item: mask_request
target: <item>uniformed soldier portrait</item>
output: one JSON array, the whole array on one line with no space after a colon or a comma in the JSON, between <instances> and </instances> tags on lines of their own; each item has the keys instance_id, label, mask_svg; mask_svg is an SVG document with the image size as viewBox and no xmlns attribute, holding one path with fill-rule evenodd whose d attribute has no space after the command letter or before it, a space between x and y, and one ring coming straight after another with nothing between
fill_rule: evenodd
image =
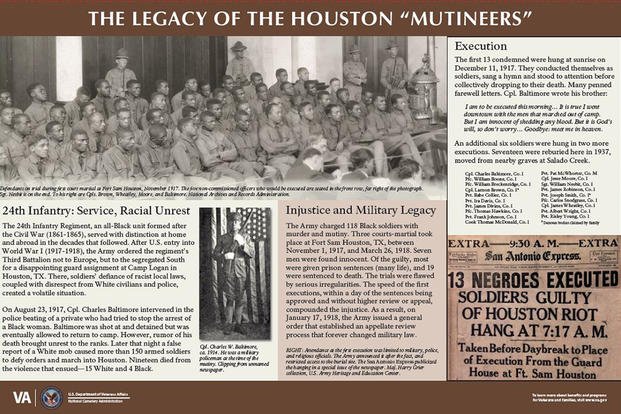
<instances>
[{"instance_id":1,"label":"uniformed soldier portrait","mask_svg":"<svg viewBox=\"0 0 621 414\"><path fill-rule=\"evenodd\" d=\"M407 65L404 59L399 54L399 47L396 41L389 41L386 49L388 57L383 62L381 68L381 82L386 91L386 96L389 97L393 94L406 94L405 89L406 83L409 79L409 73Z\"/></svg>"},{"instance_id":2,"label":"uniformed soldier portrait","mask_svg":"<svg viewBox=\"0 0 621 414\"><path fill-rule=\"evenodd\" d=\"M111 87L111 97L124 96L126 89L127 82L131 80L137 80L136 75L132 70L128 68L129 56L127 49L121 48L116 52L115 61L116 66L112 68L106 73L105 80L108 81Z\"/></svg>"},{"instance_id":3,"label":"uniformed soldier portrait","mask_svg":"<svg viewBox=\"0 0 621 414\"><path fill-rule=\"evenodd\" d=\"M343 71L344 87L348 89L352 100L361 102L362 89L367 82L367 72L366 67L361 60L361 53L360 48L356 45L354 45L350 48L348 60L343 64Z\"/></svg>"},{"instance_id":4,"label":"uniformed soldier portrait","mask_svg":"<svg viewBox=\"0 0 621 414\"><path fill-rule=\"evenodd\" d=\"M230 60L226 70L226 74L232 77L238 85L245 86L250 81L250 77L253 72L255 72L253 63L249 58L244 55L244 53L247 48L240 40L231 47L231 51L235 54L234 58Z\"/></svg>"},{"instance_id":5,"label":"uniformed soldier portrait","mask_svg":"<svg viewBox=\"0 0 621 414\"><path fill-rule=\"evenodd\" d=\"M222 340L270 340L271 333L271 210L267 208L200 208L200 220L200 338L205 341Z\"/></svg>"},{"instance_id":6,"label":"uniformed soldier portrait","mask_svg":"<svg viewBox=\"0 0 621 414\"><path fill-rule=\"evenodd\" d=\"M414 160L422 172L422 187L439 194L445 192L447 159L446 131L447 44L444 38L429 36L259 37L255 36L141 37L90 36L76 37L71 44L58 43L58 49L39 49L53 38L20 36L0 38L0 119L0 144L5 146L8 162L16 169L21 159L31 156L25 145L30 134L48 138L49 160L61 159L70 149L71 131L81 130L87 134L89 153L104 166L104 184L110 184L110 176L117 180L117 170L130 171L132 185L148 186L157 181L178 180L178 184L197 186L286 184L288 170L301 158L312 137L319 136L327 143L323 168L337 180L354 170L351 154L362 146L372 151L374 160L373 178L393 179L403 160ZM33 50L32 56L13 57L19 50ZM54 73L66 73L68 63L76 67L65 76L48 76ZM81 60L63 60L64 53L81 56ZM149 173L140 172L140 156ZM133 146L120 145L132 135ZM198 120L210 118L209 125L199 124ZM187 117L194 125L180 122ZM36 68L45 60L46 68Z\"/></svg>"}]
</instances>

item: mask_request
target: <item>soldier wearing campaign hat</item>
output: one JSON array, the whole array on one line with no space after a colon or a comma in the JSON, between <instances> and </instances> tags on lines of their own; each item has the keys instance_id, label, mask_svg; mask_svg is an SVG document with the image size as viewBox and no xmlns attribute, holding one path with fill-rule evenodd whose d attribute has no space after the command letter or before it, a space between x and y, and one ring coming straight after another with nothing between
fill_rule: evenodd
<instances>
[{"instance_id":1,"label":"soldier wearing campaign hat","mask_svg":"<svg viewBox=\"0 0 621 414\"><path fill-rule=\"evenodd\" d=\"M403 96L407 96L407 93L405 89L406 84L410 76L406 63L402 57L398 56L399 49L396 41L390 40L386 48L390 56L382 63L380 81L385 89L385 93L387 98L394 94L399 94Z\"/></svg>"},{"instance_id":2,"label":"soldier wearing campaign hat","mask_svg":"<svg viewBox=\"0 0 621 414\"><path fill-rule=\"evenodd\" d=\"M111 85L111 98L120 97L124 97L126 88L127 82L131 80L137 80L135 73L130 69L127 66L129 59L129 52L124 48L122 48L117 51L115 58L116 66L108 71L104 79Z\"/></svg>"},{"instance_id":3,"label":"soldier wearing campaign hat","mask_svg":"<svg viewBox=\"0 0 621 414\"><path fill-rule=\"evenodd\" d=\"M349 90L350 99L359 102L361 101L362 87L367 83L367 73L365 65L361 61L361 51L357 45L353 45L349 51L349 60L346 61L343 66L343 71L344 87Z\"/></svg>"},{"instance_id":4,"label":"soldier wearing campaign hat","mask_svg":"<svg viewBox=\"0 0 621 414\"><path fill-rule=\"evenodd\" d=\"M243 218L239 212L228 212L227 219L232 225L232 231L220 236L212 256L221 263L224 274L223 282L225 301L225 320L223 326L223 333L227 335L234 331L244 335L248 334L242 324L242 320L246 302L246 280L254 278L254 265L253 261L255 253L254 243L243 228Z\"/></svg>"},{"instance_id":5,"label":"soldier wearing campaign hat","mask_svg":"<svg viewBox=\"0 0 621 414\"><path fill-rule=\"evenodd\" d=\"M234 55L234 58L229 61L226 70L226 75L231 76L238 85L243 87L249 85L251 74L255 72L254 66L251 60L245 56L245 50L248 48L240 41L238 41L230 48Z\"/></svg>"}]
</instances>

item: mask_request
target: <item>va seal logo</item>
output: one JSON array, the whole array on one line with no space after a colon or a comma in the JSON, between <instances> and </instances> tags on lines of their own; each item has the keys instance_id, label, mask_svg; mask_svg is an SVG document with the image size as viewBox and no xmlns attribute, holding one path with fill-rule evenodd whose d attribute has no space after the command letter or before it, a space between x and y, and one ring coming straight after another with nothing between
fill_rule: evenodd
<instances>
[{"instance_id":1,"label":"va seal logo","mask_svg":"<svg viewBox=\"0 0 621 414\"><path fill-rule=\"evenodd\" d=\"M63 400L62 393L58 388L54 387L46 387L42 392L41 397L41 401L44 407L48 409L56 409L61 405Z\"/></svg>"}]
</instances>

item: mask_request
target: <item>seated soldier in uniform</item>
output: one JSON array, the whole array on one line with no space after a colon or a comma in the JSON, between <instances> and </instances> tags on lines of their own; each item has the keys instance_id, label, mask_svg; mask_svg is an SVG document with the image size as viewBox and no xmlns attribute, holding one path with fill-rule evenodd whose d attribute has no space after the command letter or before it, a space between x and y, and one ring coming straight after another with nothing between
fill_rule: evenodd
<instances>
[{"instance_id":1,"label":"seated soldier in uniform","mask_svg":"<svg viewBox=\"0 0 621 414\"><path fill-rule=\"evenodd\" d=\"M280 87L281 91L280 97L282 98L283 108L284 111L288 111L293 104L292 99L295 95L295 91L294 87L292 83L287 81L282 83Z\"/></svg>"},{"instance_id":2,"label":"seated soldier in uniform","mask_svg":"<svg viewBox=\"0 0 621 414\"><path fill-rule=\"evenodd\" d=\"M182 117L181 119L185 118L189 118L193 120L194 124L198 127L200 127L199 111L195 107L191 106L184 106L181 111ZM173 142L175 142L179 139L181 134L178 129L174 129L172 137Z\"/></svg>"},{"instance_id":3,"label":"seated soldier in uniform","mask_svg":"<svg viewBox=\"0 0 621 414\"><path fill-rule=\"evenodd\" d=\"M232 103L233 101L233 95L232 97L233 88L237 86L232 76L228 75L224 75L222 78L222 82L221 87L225 92L225 100L223 101L223 105L225 104Z\"/></svg>"},{"instance_id":4,"label":"seated soldier in uniform","mask_svg":"<svg viewBox=\"0 0 621 414\"><path fill-rule=\"evenodd\" d=\"M160 79L155 82L155 93L161 93L164 97L165 103L165 107L159 109L163 109L169 116L173 112L169 97L170 90L169 83L165 80ZM150 108L153 108L153 92L150 97L151 101L150 104Z\"/></svg>"},{"instance_id":5,"label":"seated soldier in uniform","mask_svg":"<svg viewBox=\"0 0 621 414\"><path fill-rule=\"evenodd\" d=\"M403 131L412 135L416 130L415 122L413 118L406 98L399 94L394 94L390 96L391 106L391 119L396 126L400 127Z\"/></svg>"},{"instance_id":6,"label":"seated soldier in uniform","mask_svg":"<svg viewBox=\"0 0 621 414\"><path fill-rule=\"evenodd\" d=\"M61 161L64 179L69 183L76 185L100 185L105 183L106 179L101 161L101 154L90 151L88 143L88 136L85 131L77 129L72 131L69 142L70 148Z\"/></svg>"},{"instance_id":7,"label":"seated soldier in uniform","mask_svg":"<svg viewBox=\"0 0 621 414\"><path fill-rule=\"evenodd\" d=\"M29 155L20 161L17 168L21 181L28 185L47 186L56 184L62 182L63 173L59 164L49 159L48 155L49 151L48 138L37 135L29 135L26 142L29 149Z\"/></svg>"},{"instance_id":8,"label":"seated soldier in uniform","mask_svg":"<svg viewBox=\"0 0 621 414\"><path fill-rule=\"evenodd\" d=\"M193 92L183 91L182 94L182 106L171 114L171 119L174 125L176 126L179 120L183 117L182 112L183 108L188 106L193 107L196 111L197 105L196 100L196 96Z\"/></svg>"},{"instance_id":9,"label":"seated soldier in uniform","mask_svg":"<svg viewBox=\"0 0 621 414\"><path fill-rule=\"evenodd\" d=\"M160 109L153 108L148 110L145 118L148 126L147 131L151 126L156 125L161 125L166 129L167 133L167 137L168 145L172 147L174 143L174 132L178 132L177 128L173 130L168 128L165 122L164 115L163 117L164 112Z\"/></svg>"},{"instance_id":10,"label":"seated soldier in uniform","mask_svg":"<svg viewBox=\"0 0 621 414\"><path fill-rule=\"evenodd\" d=\"M50 108L49 113L49 121L55 121L61 124L62 127L67 138L69 137L71 130L66 124L67 116L64 106L59 104L55 104ZM41 136L46 136L46 130L47 122L34 129L34 133Z\"/></svg>"},{"instance_id":11,"label":"seated soldier in uniform","mask_svg":"<svg viewBox=\"0 0 621 414\"><path fill-rule=\"evenodd\" d=\"M180 133L179 138L173 146L171 153L176 166L180 173L187 177L200 177L208 180L211 178L210 174L202 172L202 165L200 159L200 154L195 142L198 137L198 129L191 118L183 118L177 123L177 128Z\"/></svg>"},{"instance_id":12,"label":"seated soldier in uniform","mask_svg":"<svg viewBox=\"0 0 621 414\"><path fill-rule=\"evenodd\" d=\"M269 96L270 98L278 96L281 96L282 91L281 91L280 87L282 83L288 81L288 74L285 68L278 68L275 73L276 79L276 83L275 83L269 87Z\"/></svg>"},{"instance_id":13,"label":"seated soldier in uniform","mask_svg":"<svg viewBox=\"0 0 621 414\"><path fill-rule=\"evenodd\" d=\"M231 103L227 102L222 108L222 119L229 119L233 118L237 110L237 106L241 101L245 101L246 97L245 92L243 88L239 86L233 87L231 92L232 94L233 100Z\"/></svg>"},{"instance_id":14,"label":"seated soldier in uniform","mask_svg":"<svg viewBox=\"0 0 621 414\"><path fill-rule=\"evenodd\" d=\"M213 99L215 99L219 101L221 105L221 106L225 104L227 100L227 92L225 89L221 88L216 88L213 93Z\"/></svg>"},{"instance_id":15,"label":"seated soldier in uniform","mask_svg":"<svg viewBox=\"0 0 621 414\"><path fill-rule=\"evenodd\" d=\"M283 109L282 102L282 98L277 96L274 97L271 97L267 102L266 107L266 109L268 104L274 104L280 106L283 117L283 123L287 124L288 125L285 118L285 113ZM260 114L259 115L259 125L264 125L267 121L267 114L264 108L264 111Z\"/></svg>"},{"instance_id":16,"label":"seated soldier in uniform","mask_svg":"<svg viewBox=\"0 0 621 414\"><path fill-rule=\"evenodd\" d=\"M293 127L293 132L301 151L302 151L310 146L310 135L319 135L323 133L322 126L315 121L314 109L312 104L307 101L300 103L297 108L300 118L300 122Z\"/></svg>"},{"instance_id":17,"label":"seated soldier in uniform","mask_svg":"<svg viewBox=\"0 0 621 414\"><path fill-rule=\"evenodd\" d=\"M199 87L198 91L201 96L201 107L197 108L201 111L204 110L204 106L205 102L213 97L210 84L206 81L202 81L199 83Z\"/></svg>"},{"instance_id":18,"label":"seated soldier in uniform","mask_svg":"<svg viewBox=\"0 0 621 414\"><path fill-rule=\"evenodd\" d=\"M309 80L304 82L304 87L306 91L305 100L311 102L311 103L315 108L318 104L318 96L317 98L318 90L317 88L318 82L317 80Z\"/></svg>"},{"instance_id":19,"label":"seated soldier in uniform","mask_svg":"<svg viewBox=\"0 0 621 414\"><path fill-rule=\"evenodd\" d=\"M200 124L199 113L198 109L196 107L190 106L185 106L182 110L182 118L191 118L197 126Z\"/></svg>"},{"instance_id":20,"label":"seated soldier in uniform","mask_svg":"<svg viewBox=\"0 0 621 414\"><path fill-rule=\"evenodd\" d=\"M103 169L107 177L109 184L130 184L139 181L144 181L145 178L140 166L135 148L135 136L134 131L127 129L120 129L117 133L117 137L118 143L104 152L102 156Z\"/></svg>"},{"instance_id":21,"label":"seated soldier in uniform","mask_svg":"<svg viewBox=\"0 0 621 414\"><path fill-rule=\"evenodd\" d=\"M265 108L269 102L267 85L263 84L256 85L256 99L249 101L250 104L260 124L261 120L262 122L262 117L265 113Z\"/></svg>"},{"instance_id":22,"label":"seated soldier in uniform","mask_svg":"<svg viewBox=\"0 0 621 414\"><path fill-rule=\"evenodd\" d=\"M348 89L344 88L341 88L337 90L336 95L337 100L336 104L340 107L343 114L345 117L346 111L346 105L350 100L350 94Z\"/></svg>"},{"instance_id":23,"label":"seated soldier in uniform","mask_svg":"<svg viewBox=\"0 0 621 414\"><path fill-rule=\"evenodd\" d=\"M11 92L7 90L0 90L0 109L13 107L13 102Z\"/></svg>"},{"instance_id":24,"label":"seated soldier in uniform","mask_svg":"<svg viewBox=\"0 0 621 414\"><path fill-rule=\"evenodd\" d=\"M49 111L53 104L47 101L48 97L47 91L44 85L40 83L33 83L27 87L26 93L27 93L31 100L31 105L23 112L29 116L33 127L35 129L41 125L45 124L49 119Z\"/></svg>"},{"instance_id":25,"label":"seated soldier in uniform","mask_svg":"<svg viewBox=\"0 0 621 414\"><path fill-rule=\"evenodd\" d=\"M246 92L245 91L242 87L236 86L232 89L232 91L231 92L235 103L238 104L239 102L247 100Z\"/></svg>"},{"instance_id":26,"label":"seated soldier in uniform","mask_svg":"<svg viewBox=\"0 0 621 414\"><path fill-rule=\"evenodd\" d=\"M13 133L12 124L13 117L15 113L15 109L11 107L4 107L0 109L0 145L1 145L8 141Z\"/></svg>"},{"instance_id":27,"label":"seated soldier in uniform","mask_svg":"<svg viewBox=\"0 0 621 414\"><path fill-rule=\"evenodd\" d=\"M118 112L122 110L126 110L130 111L130 124L132 125L131 129L137 129L137 125L132 122L131 123L132 119L129 101L124 97L118 97L114 99L114 106L115 114L106 120L106 127L105 132L108 134L113 135L119 126L118 117Z\"/></svg>"},{"instance_id":28,"label":"seated soldier in uniform","mask_svg":"<svg viewBox=\"0 0 621 414\"><path fill-rule=\"evenodd\" d=\"M127 83L127 92L125 95L129 105L132 116L132 120L134 125L139 125L140 119L144 116L149 108L149 104L145 99L141 97L142 88L140 82L136 80L128 80Z\"/></svg>"},{"instance_id":29,"label":"seated soldier in uniform","mask_svg":"<svg viewBox=\"0 0 621 414\"><path fill-rule=\"evenodd\" d=\"M256 98L256 88L259 84L263 84L263 76L257 72L253 72L250 76L250 84L243 86L245 92L246 98L250 101Z\"/></svg>"},{"instance_id":30,"label":"seated soldier in uniform","mask_svg":"<svg viewBox=\"0 0 621 414\"><path fill-rule=\"evenodd\" d=\"M233 181L227 177L225 182L219 172L211 172L203 171L200 157L200 153L196 143L198 136L198 129L194 122L191 118L182 118L179 122L177 128L180 132L179 138L175 143L171 152L176 168L183 176L186 183L190 185L229 184Z\"/></svg>"},{"instance_id":31,"label":"seated soldier in uniform","mask_svg":"<svg viewBox=\"0 0 621 414\"><path fill-rule=\"evenodd\" d=\"M298 120L299 122L299 114L297 110L298 106L303 102L303 98L301 96L297 95L296 95L292 97L291 101L292 103L291 108L295 113Z\"/></svg>"},{"instance_id":32,"label":"seated soldier in uniform","mask_svg":"<svg viewBox=\"0 0 621 414\"><path fill-rule=\"evenodd\" d=\"M12 122L12 132L10 138L4 143L10 162L16 169L21 161L30 155L30 151L27 143L28 137L32 136L32 126L29 116L23 113L13 115Z\"/></svg>"},{"instance_id":33,"label":"seated soldier in uniform","mask_svg":"<svg viewBox=\"0 0 621 414\"><path fill-rule=\"evenodd\" d=\"M236 128L232 133L230 139L237 151L240 160L247 162L254 170L257 175L264 178L272 181L279 178L278 171L274 168L267 165L267 154L263 148L259 145L258 136L258 130L251 130L250 115L246 112L240 110L235 114Z\"/></svg>"},{"instance_id":34,"label":"seated soldier in uniform","mask_svg":"<svg viewBox=\"0 0 621 414\"><path fill-rule=\"evenodd\" d=\"M159 92L156 92L151 95L151 101L150 108L160 110L163 118L163 124L166 128L170 129L174 129L174 124L169 113L167 111L167 101L166 96ZM145 114L140 121L140 126L143 131L147 131L150 125L149 124Z\"/></svg>"},{"instance_id":35,"label":"seated soldier in uniform","mask_svg":"<svg viewBox=\"0 0 621 414\"><path fill-rule=\"evenodd\" d=\"M349 138L346 136L343 121L343 115L339 106L334 104L328 104L325 109L326 116L322 122L322 134L327 141L327 146L330 153L327 154L336 156L336 160L332 160L331 164L334 166L334 161L343 173L349 171L349 166L348 153L343 152L350 146ZM333 168L328 168L328 172L332 172Z\"/></svg>"},{"instance_id":36,"label":"seated soldier in uniform","mask_svg":"<svg viewBox=\"0 0 621 414\"><path fill-rule=\"evenodd\" d=\"M300 98L295 96L290 96L284 91L283 94L280 98L272 98L279 101L283 111L283 121L292 129L302 120L298 112L297 107L295 100ZM292 87L293 84L287 83L288 87Z\"/></svg>"},{"instance_id":37,"label":"seated soldier in uniform","mask_svg":"<svg viewBox=\"0 0 621 414\"><path fill-rule=\"evenodd\" d=\"M111 87L109 82L103 79L96 80L95 86L97 91L97 95L91 101L95 106L96 111L102 114L105 120L109 119L110 117L114 115L114 102L111 96Z\"/></svg>"},{"instance_id":38,"label":"seated soldier in uniform","mask_svg":"<svg viewBox=\"0 0 621 414\"><path fill-rule=\"evenodd\" d=\"M96 108L94 104L95 103L89 102L82 104L80 108L81 118L79 122L73 125L72 131L78 129L86 131L88 128L88 119L92 114L96 112Z\"/></svg>"},{"instance_id":39,"label":"seated soldier in uniform","mask_svg":"<svg viewBox=\"0 0 621 414\"><path fill-rule=\"evenodd\" d=\"M315 117L315 121L320 124L322 123L326 116L326 108L330 103L330 94L326 90L317 92L317 104L314 109Z\"/></svg>"},{"instance_id":40,"label":"seated soldier in uniform","mask_svg":"<svg viewBox=\"0 0 621 414\"><path fill-rule=\"evenodd\" d=\"M67 116L67 125L72 128L80 121L81 117L81 106L86 103L90 101L90 94L89 90L85 87L82 86L77 89L76 96L73 100L65 104L65 109Z\"/></svg>"},{"instance_id":41,"label":"seated soldier in uniform","mask_svg":"<svg viewBox=\"0 0 621 414\"><path fill-rule=\"evenodd\" d=\"M368 90L364 89L362 93L362 103L361 108L362 116L366 118L370 112L374 110L373 100L374 102L375 95L373 91Z\"/></svg>"},{"instance_id":42,"label":"seated soldier in uniform","mask_svg":"<svg viewBox=\"0 0 621 414\"><path fill-rule=\"evenodd\" d=\"M104 152L116 144L117 140L115 135L106 134L105 129L106 123L102 114L98 112L94 112L87 120L87 129L85 130L89 138L89 149L94 152L102 153Z\"/></svg>"},{"instance_id":43,"label":"seated soldier in uniform","mask_svg":"<svg viewBox=\"0 0 621 414\"><path fill-rule=\"evenodd\" d=\"M171 144L168 138L168 132L164 126L159 124L154 124L148 129L149 141L138 150L138 157L141 168L148 182L155 183L168 182L174 173L174 163L171 152Z\"/></svg>"},{"instance_id":44,"label":"seated soldier in uniform","mask_svg":"<svg viewBox=\"0 0 621 414\"><path fill-rule=\"evenodd\" d=\"M241 111L246 113L249 117L248 121L250 126L249 125L248 133L254 134L255 137L258 137L258 118L248 101L240 101L237 107L237 112ZM234 119L237 127L237 121L238 120Z\"/></svg>"},{"instance_id":45,"label":"seated soldier in uniform","mask_svg":"<svg viewBox=\"0 0 621 414\"><path fill-rule=\"evenodd\" d=\"M215 129L221 132L226 136L229 136L231 131L233 130L235 126L233 120L229 119L222 120L222 104L220 100L216 99L211 100L207 101L205 106L206 110L214 114L215 118Z\"/></svg>"},{"instance_id":46,"label":"seated soldier in uniform","mask_svg":"<svg viewBox=\"0 0 621 414\"><path fill-rule=\"evenodd\" d=\"M294 85L295 94L303 98L301 100L305 100L307 93L305 86L305 82L309 80L309 73L308 69L304 67L297 68L298 79Z\"/></svg>"},{"instance_id":47,"label":"seated soldier in uniform","mask_svg":"<svg viewBox=\"0 0 621 414\"><path fill-rule=\"evenodd\" d=\"M242 159L238 161L238 154L235 146L222 132L215 130L215 115L208 111L204 111L200 117L200 126L196 143L202 164L204 169L210 172L219 172L222 176L229 177L237 181L242 181L249 178L259 178L251 164Z\"/></svg>"},{"instance_id":48,"label":"seated soldier in uniform","mask_svg":"<svg viewBox=\"0 0 621 414\"><path fill-rule=\"evenodd\" d=\"M406 98L399 94L393 94L391 97L391 118L393 125L400 127L403 133L409 134L417 148L424 148L430 138L425 138L425 135L415 136L418 131ZM429 177L433 176L433 167L425 164L421 164L426 176Z\"/></svg>"},{"instance_id":49,"label":"seated soldier in uniform","mask_svg":"<svg viewBox=\"0 0 621 414\"><path fill-rule=\"evenodd\" d=\"M408 158L416 160L421 165L423 165L423 161L419 152L410 135L402 131L402 128L394 124L391 119L390 114L386 112L386 98L382 95L376 95L374 99L374 105L375 109L367 116L367 131L373 139L381 140L384 146L384 151L388 156L400 158Z\"/></svg>"},{"instance_id":50,"label":"seated soldier in uniform","mask_svg":"<svg viewBox=\"0 0 621 414\"><path fill-rule=\"evenodd\" d=\"M137 128L133 121L132 115L130 110L126 108L118 109L116 116L116 122L115 120L116 128L112 132L107 134L115 137L114 143L118 142L118 130L129 129L133 131L135 135L136 145L137 148L143 145L148 141L148 137L146 132L141 130ZM108 127L106 130L109 131Z\"/></svg>"},{"instance_id":51,"label":"seated soldier in uniform","mask_svg":"<svg viewBox=\"0 0 621 414\"><path fill-rule=\"evenodd\" d=\"M299 149L297 141L294 136L292 131L283 121L282 109L280 105L272 103L266 107L267 121L259 127L259 142L268 155L268 165L277 169L283 178L296 159L295 155Z\"/></svg>"},{"instance_id":52,"label":"seated soldier in uniform","mask_svg":"<svg viewBox=\"0 0 621 414\"><path fill-rule=\"evenodd\" d=\"M300 120L300 116L299 116L295 102L296 97L294 88L292 83L288 82L283 82L281 85L281 92L280 101L282 106L283 112L283 118L285 123L292 129Z\"/></svg>"},{"instance_id":53,"label":"seated soldier in uniform","mask_svg":"<svg viewBox=\"0 0 621 414\"><path fill-rule=\"evenodd\" d=\"M70 149L69 135L65 135L65 130L59 121L51 121L46 124L45 131L45 135L48 139L48 159L51 161L56 162L62 159Z\"/></svg>"},{"instance_id":54,"label":"seated soldier in uniform","mask_svg":"<svg viewBox=\"0 0 621 414\"><path fill-rule=\"evenodd\" d=\"M343 115L339 106L331 103L325 107L325 117L321 124L323 135L326 138L329 150L341 153L349 142L344 142L344 131L342 123Z\"/></svg>"},{"instance_id":55,"label":"seated soldier in uniform","mask_svg":"<svg viewBox=\"0 0 621 414\"><path fill-rule=\"evenodd\" d=\"M373 135L367 132L366 120L362 115L361 107L364 105L356 101L349 101L346 106L347 116L343 121L345 140L349 143L349 147L346 148L349 153L361 147L367 147L373 151L375 163L375 170L378 177L386 177L388 173L388 169L386 155L382 141L374 138Z\"/></svg>"},{"instance_id":56,"label":"seated soldier in uniform","mask_svg":"<svg viewBox=\"0 0 621 414\"><path fill-rule=\"evenodd\" d=\"M173 112L179 110L183 105L183 100L182 95L184 91L196 94L197 98L195 105L202 105L202 97L198 97L198 80L194 77L186 77L184 84L184 89L173 96L171 103Z\"/></svg>"},{"instance_id":57,"label":"seated soldier in uniform","mask_svg":"<svg viewBox=\"0 0 621 414\"><path fill-rule=\"evenodd\" d=\"M341 88L341 84L340 79L336 78L332 78L329 82L329 88L328 90L330 98L330 103L337 104L338 100L336 95L338 90Z\"/></svg>"},{"instance_id":58,"label":"seated soldier in uniform","mask_svg":"<svg viewBox=\"0 0 621 414\"><path fill-rule=\"evenodd\" d=\"M105 130L106 134L113 135L118 128L119 127L118 114L119 111L124 110L130 111L130 118L129 116L131 130L135 130L139 128L137 126L133 121L131 114L129 101L124 97L118 97L114 99L114 104L115 114L106 120L106 128Z\"/></svg>"},{"instance_id":59,"label":"seated soldier in uniform","mask_svg":"<svg viewBox=\"0 0 621 414\"><path fill-rule=\"evenodd\" d=\"M8 154L8 152L4 146L0 144L0 185L6 186L10 186L18 184L19 180L19 175L16 168L11 164Z\"/></svg>"}]
</instances>

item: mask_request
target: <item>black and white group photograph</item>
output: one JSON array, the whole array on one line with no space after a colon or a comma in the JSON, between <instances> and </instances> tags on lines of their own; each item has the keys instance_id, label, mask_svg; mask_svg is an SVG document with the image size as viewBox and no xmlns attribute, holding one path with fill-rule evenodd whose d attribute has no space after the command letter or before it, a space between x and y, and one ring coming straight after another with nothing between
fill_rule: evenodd
<instances>
[{"instance_id":1,"label":"black and white group photograph","mask_svg":"<svg viewBox=\"0 0 621 414\"><path fill-rule=\"evenodd\" d=\"M419 186L433 198L444 192L446 182L447 68L446 37L410 37L241 37L51 36L5 37L0 38L0 182L5 185L172 184L197 185L268 185L277 183L350 184Z\"/></svg>"},{"instance_id":2,"label":"black and white group photograph","mask_svg":"<svg viewBox=\"0 0 621 414\"><path fill-rule=\"evenodd\" d=\"M200 339L204 341L231 340L270 340L271 333L271 210L267 208L201 208L199 213L200 239L200 265Z\"/></svg>"}]
</instances>

